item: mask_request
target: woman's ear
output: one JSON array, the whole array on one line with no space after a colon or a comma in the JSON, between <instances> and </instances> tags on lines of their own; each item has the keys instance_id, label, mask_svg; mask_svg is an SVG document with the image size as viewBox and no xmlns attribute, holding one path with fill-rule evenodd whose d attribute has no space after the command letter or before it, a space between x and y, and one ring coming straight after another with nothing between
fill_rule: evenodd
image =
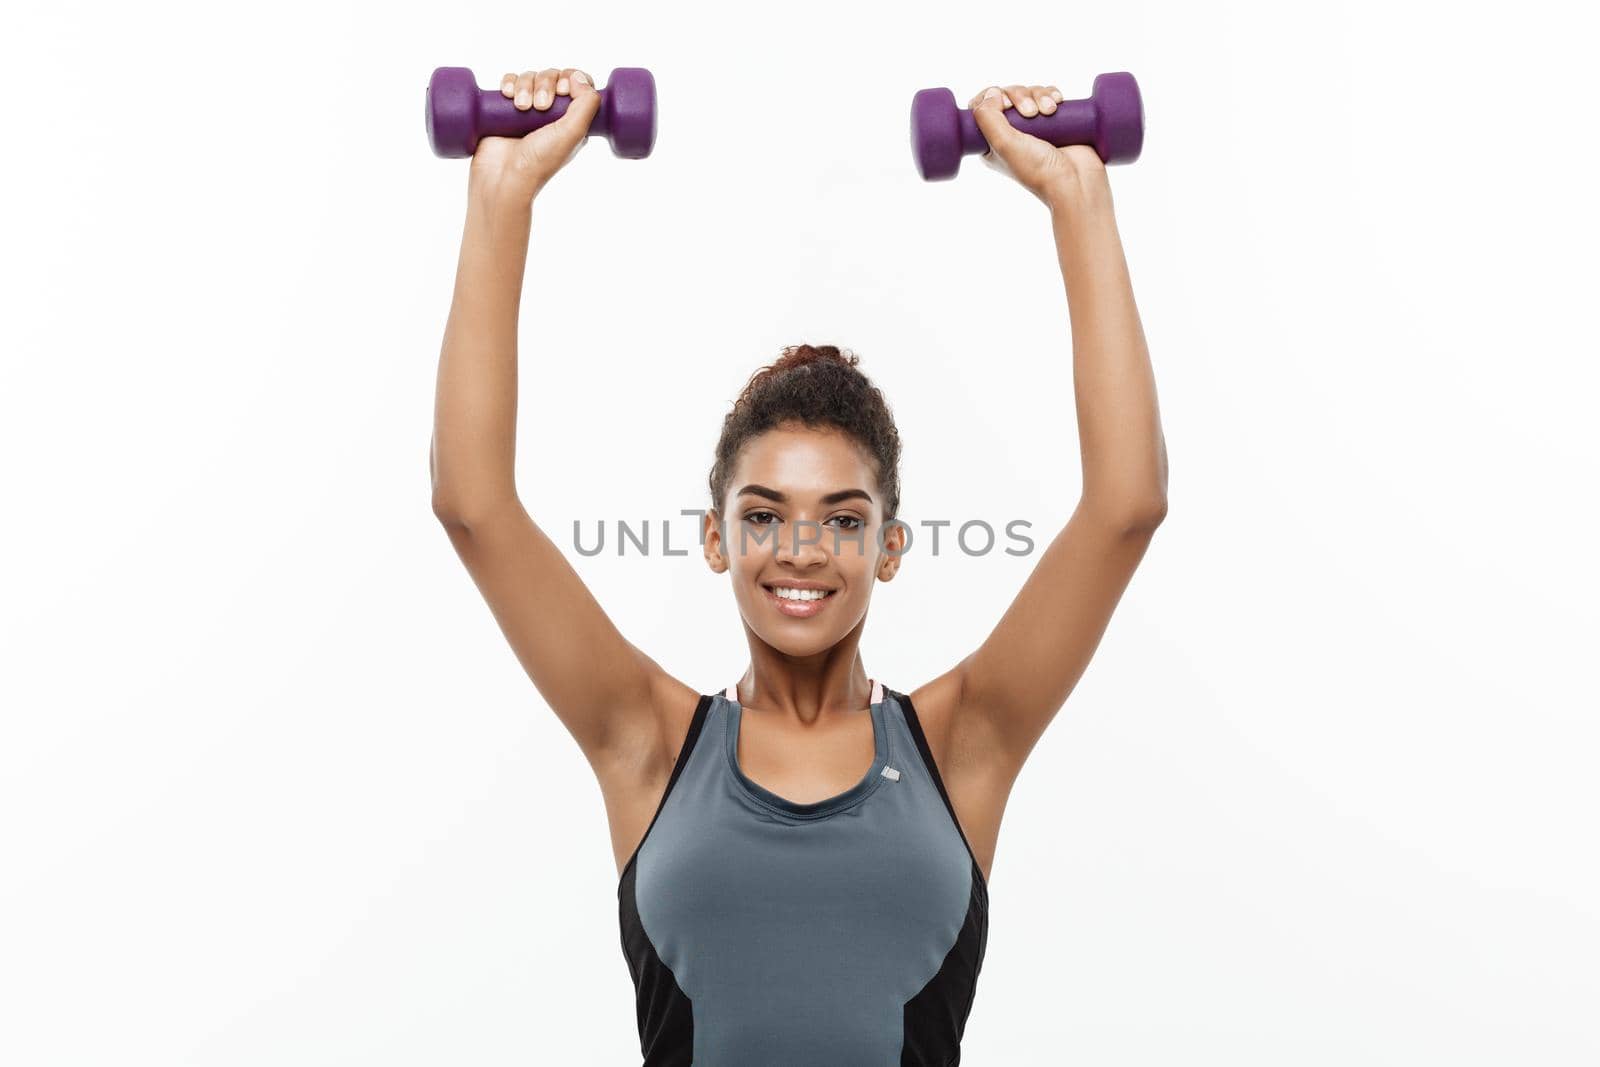
<instances>
[{"instance_id":1,"label":"woman's ear","mask_svg":"<svg viewBox=\"0 0 1600 1067\"><path fill-rule=\"evenodd\" d=\"M892 580L899 568L906 547L906 529L903 523L893 520L883 528L883 555L878 564L877 573L879 580L886 581Z\"/></svg>"},{"instance_id":2,"label":"woman's ear","mask_svg":"<svg viewBox=\"0 0 1600 1067\"><path fill-rule=\"evenodd\" d=\"M725 539L721 515L713 509L705 513L703 521L703 533L702 538L704 558L714 573L724 573L729 565L724 550Z\"/></svg>"}]
</instances>

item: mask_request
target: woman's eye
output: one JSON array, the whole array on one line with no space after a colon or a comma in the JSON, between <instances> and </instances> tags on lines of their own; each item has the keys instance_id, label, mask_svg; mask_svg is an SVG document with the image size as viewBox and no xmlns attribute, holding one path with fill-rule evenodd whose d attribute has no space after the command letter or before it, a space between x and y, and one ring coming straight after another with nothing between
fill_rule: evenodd
<instances>
[{"instance_id":1,"label":"woman's eye","mask_svg":"<svg viewBox=\"0 0 1600 1067\"><path fill-rule=\"evenodd\" d=\"M782 522L780 518L770 511L758 511L750 513L745 516L745 521L758 525L769 525L773 522ZM864 526L864 520L852 515L843 515L832 518L829 522L842 522L854 524L844 528L854 530Z\"/></svg>"}]
</instances>

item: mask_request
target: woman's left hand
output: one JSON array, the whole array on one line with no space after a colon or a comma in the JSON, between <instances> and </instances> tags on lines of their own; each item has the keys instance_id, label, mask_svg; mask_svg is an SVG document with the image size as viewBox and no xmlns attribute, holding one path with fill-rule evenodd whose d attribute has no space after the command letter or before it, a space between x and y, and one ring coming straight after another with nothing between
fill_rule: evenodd
<instances>
[{"instance_id":1,"label":"woman's left hand","mask_svg":"<svg viewBox=\"0 0 1600 1067\"><path fill-rule=\"evenodd\" d=\"M1014 127L1003 112L1012 106L1024 117L1053 114L1063 95L1055 86L1012 85L1004 88L992 85L972 98L969 107L991 150L980 157L989 166L1012 177L1047 205L1053 206L1058 195L1109 189L1104 164L1093 148L1084 144L1058 147Z\"/></svg>"}]
</instances>

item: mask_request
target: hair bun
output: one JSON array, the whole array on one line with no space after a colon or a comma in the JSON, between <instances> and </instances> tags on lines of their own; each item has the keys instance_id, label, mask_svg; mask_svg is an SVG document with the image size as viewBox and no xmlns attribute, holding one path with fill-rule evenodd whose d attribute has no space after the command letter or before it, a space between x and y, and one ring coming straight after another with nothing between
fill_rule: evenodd
<instances>
[{"instance_id":1,"label":"hair bun","mask_svg":"<svg viewBox=\"0 0 1600 1067\"><path fill-rule=\"evenodd\" d=\"M856 367L860 358L848 350L842 350L832 345L814 346L807 344L786 346L780 357L771 365L770 370L779 372L819 362L830 362L849 367Z\"/></svg>"}]
</instances>

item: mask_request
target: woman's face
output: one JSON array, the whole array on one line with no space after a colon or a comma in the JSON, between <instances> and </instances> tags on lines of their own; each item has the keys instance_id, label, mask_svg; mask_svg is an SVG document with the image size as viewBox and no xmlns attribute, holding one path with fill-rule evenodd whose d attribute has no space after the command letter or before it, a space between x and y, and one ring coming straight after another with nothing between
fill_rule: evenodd
<instances>
[{"instance_id":1,"label":"woman's face","mask_svg":"<svg viewBox=\"0 0 1600 1067\"><path fill-rule=\"evenodd\" d=\"M883 503L871 458L852 438L839 431L792 425L772 429L746 442L735 462L721 516L708 514L704 554L715 572L729 571L740 611L748 626L772 647L792 656L813 655L832 647L864 619L874 581L891 579L897 568L905 531L897 524L883 529ZM820 600L814 591L793 591L811 585L828 591Z\"/></svg>"}]
</instances>

